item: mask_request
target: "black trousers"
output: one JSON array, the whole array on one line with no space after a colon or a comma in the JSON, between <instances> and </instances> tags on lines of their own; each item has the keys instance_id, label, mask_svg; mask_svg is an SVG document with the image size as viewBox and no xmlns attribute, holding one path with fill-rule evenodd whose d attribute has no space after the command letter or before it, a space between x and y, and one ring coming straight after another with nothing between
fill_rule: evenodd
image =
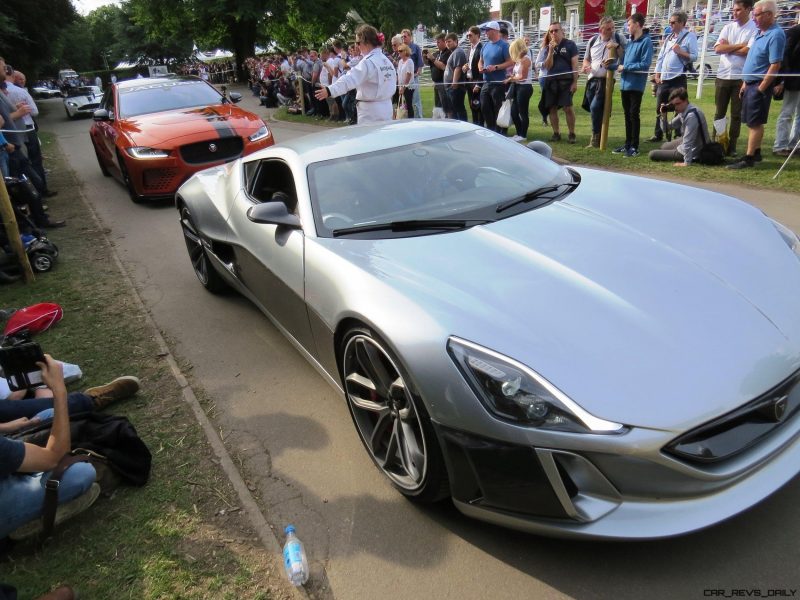
<instances>
[{"instance_id":1,"label":"black trousers","mask_svg":"<svg viewBox=\"0 0 800 600\"><path fill-rule=\"evenodd\" d=\"M484 125L484 121L480 105L480 88L477 92L473 90L475 86L474 84L464 86L467 88L467 99L469 103L472 116L472 121L475 125L482 126Z\"/></svg>"},{"instance_id":2,"label":"black trousers","mask_svg":"<svg viewBox=\"0 0 800 600\"><path fill-rule=\"evenodd\" d=\"M662 129L661 116L659 111L659 107L668 102L671 91L679 87L687 88L687 80L686 75L681 75L676 78L664 81L658 86L656 104L656 119L654 131L654 136L658 138L663 138L666 132ZM678 131L675 135L680 135Z\"/></svg>"},{"instance_id":3,"label":"black trousers","mask_svg":"<svg viewBox=\"0 0 800 600\"><path fill-rule=\"evenodd\" d=\"M625 125L625 147L632 148L638 149L640 141L640 114L643 92L634 90L623 90L621 93L621 100L624 113Z\"/></svg>"}]
</instances>

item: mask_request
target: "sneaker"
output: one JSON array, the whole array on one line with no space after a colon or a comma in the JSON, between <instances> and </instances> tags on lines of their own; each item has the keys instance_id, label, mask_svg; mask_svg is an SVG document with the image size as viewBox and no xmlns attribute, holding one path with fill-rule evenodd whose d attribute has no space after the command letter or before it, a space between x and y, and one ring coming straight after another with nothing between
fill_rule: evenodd
<instances>
[{"instance_id":1,"label":"sneaker","mask_svg":"<svg viewBox=\"0 0 800 600\"><path fill-rule=\"evenodd\" d=\"M576 136L574 133L570 133L568 136L568 143L572 144L576 143Z\"/></svg>"},{"instance_id":2,"label":"sneaker","mask_svg":"<svg viewBox=\"0 0 800 600\"><path fill-rule=\"evenodd\" d=\"M628 147L624 145L619 147L618 147L611 152L614 154L624 154L628 151Z\"/></svg>"},{"instance_id":3,"label":"sneaker","mask_svg":"<svg viewBox=\"0 0 800 600\"><path fill-rule=\"evenodd\" d=\"M791 150L787 149L781 149L777 150L773 150L772 153L774 156L787 157L791 154Z\"/></svg>"},{"instance_id":4,"label":"sneaker","mask_svg":"<svg viewBox=\"0 0 800 600\"><path fill-rule=\"evenodd\" d=\"M515 134L510 138L512 141L519 142L524 140L527 139L523 137Z\"/></svg>"},{"instance_id":5,"label":"sneaker","mask_svg":"<svg viewBox=\"0 0 800 600\"><path fill-rule=\"evenodd\" d=\"M556 142L561 141L561 138L560 133L555 133L551 136L550 141L552 142Z\"/></svg>"},{"instance_id":6,"label":"sneaker","mask_svg":"<svg viewBox=\"0 0 800 600\"><path fill-rule=\"evenodd\" d=\"M754 158L750 156L745 155L742 159L736 162L727 165L726 168L735 170L754 167Z\"/></svg>"},{"instance_id":7,"label":"sneaker","mask_svg":"<svg viewBox=\"0 0 800 600\"><path fill-rule=\"evenodd\" d=\"M639 152L638 149L632 147L628 149L627 149L623 156L627 158L634 158L639 156Z\"/></svg>"},{"instance_id":8,"label":"sneaker","mask_svg":"<svg viewBox=\"0 0 800 600\"><path fill-rule=\"evenodd\" d=\"M647 141L655 143L658 142L662 142L663 138L664 137L660 136L654 135Z\"/></svg>"},{"instance_id":9,"label":"sneaker","mask_svg":"<svg viewBox=\"0 0 800 600\"><path fill-rule=\"evenodd\" d=\"M83 494L72 500L58 506L56 510L55 521L56 525L88 509L95 501L100 493L100 485L94 482L89 489ZM39 534L42 531L43 525L41 518L37 518L21 526L9 534L9 538L16 541L23 540Z\"/></svg>"},{"instance_id":10,"label":"sneaker","mask_svg":"<svg viewBox=\"0 0 800 600\"><path fill-rule=\"evenodd\" d=\"M116 400L120 400L134 395L140 388L140 380L133 376L125 376L117 378L108 384L87 389L83 392L92 398L96 410L101 410Z\"/></svg>"}]
</instances>

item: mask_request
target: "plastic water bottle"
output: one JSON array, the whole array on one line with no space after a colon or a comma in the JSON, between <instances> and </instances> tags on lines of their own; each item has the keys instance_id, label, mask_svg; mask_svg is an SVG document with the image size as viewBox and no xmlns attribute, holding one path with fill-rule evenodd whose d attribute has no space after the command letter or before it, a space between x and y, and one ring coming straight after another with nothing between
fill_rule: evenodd
<instances>
[{"instance_id":1,"label":"plastic water bottle","mask_svg":"<svg viewBox=\"0 0 800 600\"><path fill-rule=\"evenodd\" d=\"M309 569L306 554L302 543L295 534L295 530L294 526L290 524L285 528L286 540L283 550L284 565L288 579L294 586L301 586L307 582L309 575Z\"/></svg>"}]
</instances>

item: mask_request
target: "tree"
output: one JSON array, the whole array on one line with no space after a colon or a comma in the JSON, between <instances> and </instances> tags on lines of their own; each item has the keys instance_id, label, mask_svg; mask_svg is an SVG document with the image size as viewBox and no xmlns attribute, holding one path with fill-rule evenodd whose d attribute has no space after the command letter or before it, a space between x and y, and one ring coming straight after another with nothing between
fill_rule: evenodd
<instances>
[{"instance_id":1,"label":"tree","mask_svg":"<svg viewBox=\"0 0 800 600\"><path fill-rule=\"evenodd\" d=\"M8 62L26 73L31 80L35 80L41 71L52 62L54 40L58 40L62 32L79 17L69 0L49 0L45 2L32 2L28 0L3 0L0 16L0 53Z\"/></svg>"},{"instance_id":2,"label":"tree","mask_svg":"<svg viewBox=\"0 0 800 600\"><path fill-rule=\"evenodd\" d=\"M466 31L469 27L487 21L491 5L491 0L438 0L436 7L437 16L435 24L437 29L443 31L454 31L458 33Z\"/></svg>"}]
</instances>

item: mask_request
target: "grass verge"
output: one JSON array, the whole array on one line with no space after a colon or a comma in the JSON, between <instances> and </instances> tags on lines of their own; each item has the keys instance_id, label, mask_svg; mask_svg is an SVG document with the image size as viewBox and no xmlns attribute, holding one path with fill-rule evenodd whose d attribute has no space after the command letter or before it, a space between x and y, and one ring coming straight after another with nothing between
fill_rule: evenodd
<instances>
[{"instance_id":1,"label":"grass verge","mask_svg":"<svg viewBox=\"0 0 800 600\"><path fill-rule=\"evenodd\" d=\"M55 301L64 308L64 318L55 328L36 337L45 351L63 360L80 365L85 376L74 389L100 384L125 373L139 376L144 387L136 397L114 405L107 410L129 417L154 456L150 482L143 488L121 488L109 499L100 499L89 511L57 528L55 536L40 550L31 543L18 544L0 559L0 581L17 586L20 598L33 598L64 582L75 586L85 598L193 598L267 599L292 597L276 557L267 555L238 504L238 499L193 416L155 340L151 328L116 265L106 239L80 197L79 187L51 135L42 134L51 185L60 195L50 200L53 213L68 220L68 227L53 231L51 237L61 251L53 271L38 275L35 284L17 283L0 287L0 308L21 307L43 301Z\"/></svg>"},{"instance_id":2,"label":"grass verge","mask_svg":"<svg viewBox=\"0 0 800 600\"><path fill-rule=\"evenodd\" d=\"M641 175L657 175L683 178L687 181L713 181L794 192L800 188L800 151L776 180L772 179L786 158L772 156L771 150L775 135L775 126L782 102L773 101L762 145L763 161L751 169L730 170L720 166L712 167L697 165L684 169L673 167L671 163L658 163L648 160L647 153L661 145L645 141L652 136L655 122L656 102L648 87L643 98L641 112L641 156L631 159L610 153L612 149L625 144L624 120L619 93L619 81L615 87L606 152L585 148L591 136L591 125L589 113L580 108L586 79L581 78L579 87L573 99L576 113L576 134L579 141L575 144L566 143L567 131L563 112L559 113L563 141L552 144L554 154L559 158L575 164ZM540 88L536 85L529 105L530 123L527 139L548 141L553 129L543 125L537 107L540 97ZM703 85L702 99L696 100L697 81L689 80L689 100L703 111L711 127L714 114L714 81L710 80ZM312 117L287 114L286 109L281 107L276 113L276 118L292 122L302 122L333 126L338 125ZM421 88L424 115L430 116L433 108L433 87ZM742 125L738 148L740 156L745 152L748 128ZM508 135L513 135L516 129L512 125Z\"/></svg>"}]
</instances>

